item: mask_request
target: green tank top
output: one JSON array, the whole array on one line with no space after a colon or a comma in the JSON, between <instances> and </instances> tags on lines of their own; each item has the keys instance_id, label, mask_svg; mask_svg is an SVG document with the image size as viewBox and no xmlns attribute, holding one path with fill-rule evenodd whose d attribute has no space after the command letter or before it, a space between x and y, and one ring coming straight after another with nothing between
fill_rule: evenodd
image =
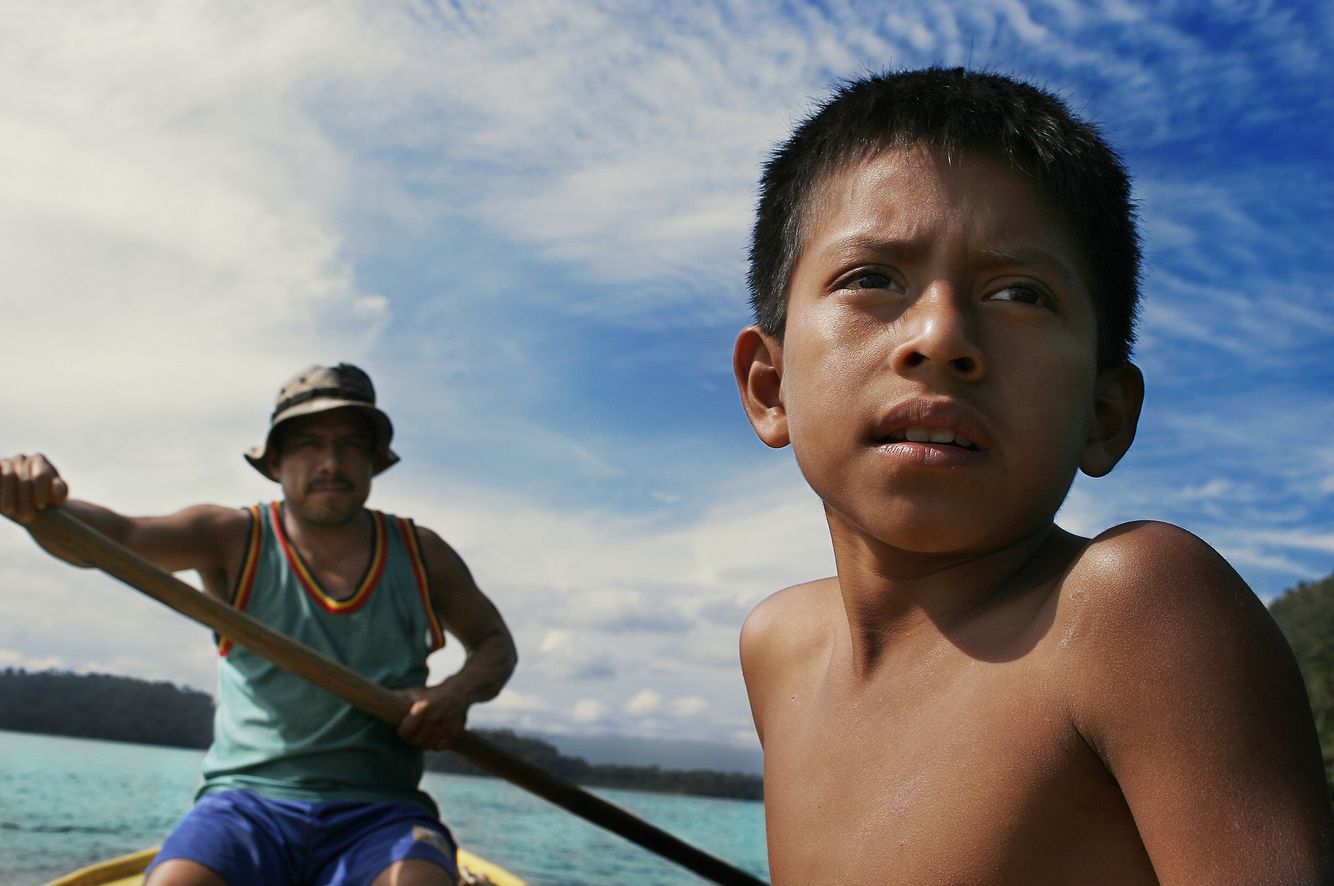
<instances>
[{"instance_id":1,"label":"green tank top","mask_svg":"<svg viewBox=\"0 0 1334 886\"><path fill-rule=\"evenodd\" d=\"M225 638L219 642L220 662L213 742L203 761L204 793L241 787L271 798L313 801L416 801L436 813L435 804L418 786L423 770L422 752L400 739L391 727ZM412 521L370 510L375 536L369 568L353 595L341 601L326 595L282 529L280 502L251 506L251 533L232 605L298 641L347 665L383 687L400 688L424 686L427 676L426 655L444 645L444 635L430 604L426 572Z\"/></svg>"}]
</instances>

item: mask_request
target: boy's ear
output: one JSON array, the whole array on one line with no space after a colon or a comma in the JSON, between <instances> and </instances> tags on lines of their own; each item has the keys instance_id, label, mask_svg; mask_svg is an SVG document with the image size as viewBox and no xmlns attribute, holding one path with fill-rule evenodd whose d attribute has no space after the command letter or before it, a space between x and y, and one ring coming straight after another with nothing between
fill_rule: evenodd
<instances>
[{"instance_id":1,"label":"boy's ear","mask_svg":"<svg viewBox=\"0 0 1334 886\"><path fill-rule=\"evenodd\" d=\"M742 330L737 339L733 357L734 372L743 406L753 428L762 441L770 447L780 448L789 444L786 413L782 400L782 357L781 344L774 338L753 325Z\"/></svg>"},{"instance_id":2,"label":"boy's ear","mask_svg":"<svg viewBox=\"0 0 1334 886\"><path fill-rule=\"evenodd\" d=\"M1093 425L1086 441L1080 469L1090 477L1100 477L1108 474L1129 449L1135 436L1144 397L1144 382L1142 373L1135 365L1128 362L1120 366L1100 372L1096 384Z\"/></svg>"}]
</instances>

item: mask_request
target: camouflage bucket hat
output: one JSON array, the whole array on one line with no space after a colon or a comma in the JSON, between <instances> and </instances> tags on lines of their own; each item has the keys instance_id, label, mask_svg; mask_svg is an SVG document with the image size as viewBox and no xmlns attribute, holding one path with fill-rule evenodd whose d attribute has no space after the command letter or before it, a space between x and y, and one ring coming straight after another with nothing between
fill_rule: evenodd
<instances>
[{"instance_id":1,"label":"camouflage bucket hat","mask_svg":"<svg viewBox=\"0 0 1334 886\"><path fill-rule=\"evenodd\" d=\"M267 457L277 429L283 422L298 417L335 409L352 408L362 411L371 419L377 436L372 470L377 475L401 460L389 447L393 434L392 424L386 414L375 406L375 391L369 375L354 365L342 363L333 366L312 366L299 372L284 384L277 395L268 433L264 443L245 451L245 458L256 470L270 480L278 480L269 469Z\"/></svg>"}]
</instances>

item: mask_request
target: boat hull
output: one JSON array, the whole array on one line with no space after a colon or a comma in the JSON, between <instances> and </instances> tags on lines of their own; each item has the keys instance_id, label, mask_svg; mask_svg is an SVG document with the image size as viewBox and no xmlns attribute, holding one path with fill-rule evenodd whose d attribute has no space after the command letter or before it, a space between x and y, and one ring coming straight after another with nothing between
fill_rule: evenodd
<instances>
[{"instance_id":1,"label":"boat hull","mask_svg":"<svg viewBox=\"0 0 1334 886\"><path fill-rule=\"evenodd\" d=\"M94 864L49 882L44 886L143 886L144 872L156 856L157 848L152 848ZM461 848L458 852L458 864L462 875L461 884L490 884L494 886L526 886L525 881L494 864Z\"/></svg>"}]
</instances>

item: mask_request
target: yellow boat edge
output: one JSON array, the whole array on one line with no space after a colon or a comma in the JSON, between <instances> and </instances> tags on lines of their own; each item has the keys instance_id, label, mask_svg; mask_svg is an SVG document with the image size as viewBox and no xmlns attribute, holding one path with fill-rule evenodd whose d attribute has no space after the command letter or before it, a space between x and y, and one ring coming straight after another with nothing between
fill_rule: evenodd
<instances>
[{"instance_id":1,"label":"yellow boat edge","mask_svg":"<svg viewBox=\"0 0 1334 886\"><path fill-rule=\"evenodd\" d=\"M154 847L94 864L48 882L43 886L142 886L144 872L156 855L158 847ZM460 847L457 859L461 873L471 874L479 883L489 883L495 886L526 886L526 881ZM466 878L460 882L468 883Z\"/></svg>"}]
</instances>

